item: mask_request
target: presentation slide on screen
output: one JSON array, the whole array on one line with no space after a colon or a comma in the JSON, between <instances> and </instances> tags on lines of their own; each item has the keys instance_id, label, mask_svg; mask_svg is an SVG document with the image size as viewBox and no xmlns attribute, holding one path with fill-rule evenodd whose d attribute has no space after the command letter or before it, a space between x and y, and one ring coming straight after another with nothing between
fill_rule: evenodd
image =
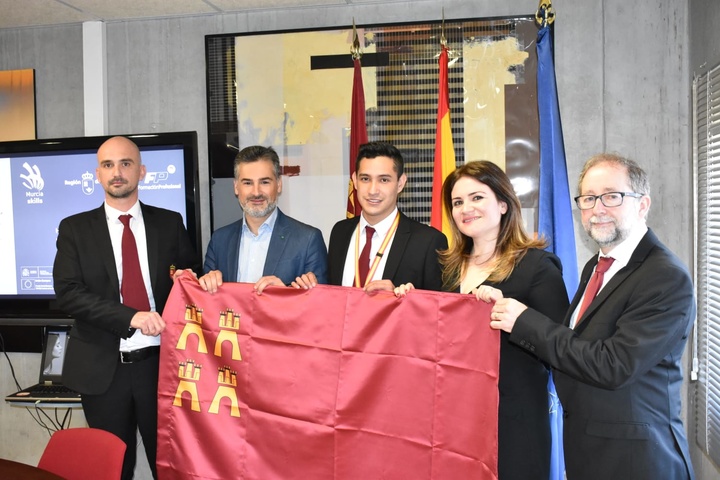
<instances>
[{"instance_id":1,"label":"presentation slide on screen","mask_svg":"<svg viewBox=\"0 0 720 480\"><path fill-rule=\"evenodd\" d=\"M94 153L67 154L57 155L20 156L0 159L0 248L3 253L0 257L0 295L54 295L52 273L56 249L56 242L59 224L62 219L77 213L100 207L104 200L104 190L97 180L95 173L97 161ZM186 222L183 150L177 149L143 151L142 156L147 172L138 188L140 200L145 203L179 212Z\"/></svg>"}]
</instances>

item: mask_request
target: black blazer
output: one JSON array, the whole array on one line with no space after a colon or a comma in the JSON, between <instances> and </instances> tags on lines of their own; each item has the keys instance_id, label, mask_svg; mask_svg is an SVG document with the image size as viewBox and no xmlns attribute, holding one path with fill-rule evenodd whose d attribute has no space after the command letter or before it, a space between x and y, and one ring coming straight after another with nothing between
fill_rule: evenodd
<instances>
[{"instance_id":1,"label":"black blazer","mask_svg":"<svg viewBox=\"0 0 720 480\"><path fill-rule=\"evenodd\" d=\"M441 268L438 259L437 251L447 249L447 239L443 233L433 228L415 221L400 213L400 218L397 230L390 249L382 278L391 280L395 286L410 282L419 289L440 291L442 286ZM355 229L360 220L359 216L350 219L343 220L335 224L332 230L329 242L328 255L328 279L330 285L341 285L346 257Z\"/></svg>"},{"instance_id":2,"label":"black blazer","mask_svg":"<svg viewBox=\"0 0 720 480\"><path fill-rule=\"evenodd\" d=\"M63 370L63 383L83 394L100 394L108 389L117 365L120 339L127 337L131 319L137 311L120 303L119 282L104 207L96 209L71 216L61 221L57 241L57 252L53 269L54 286L59 307L74 318ZM182 221L182 217L176 212L141 204L146 233L148 257L152 289L157 311L162 312L173 283L169 271L171 265L181 268L198 268L196 255Z\"/></svg>"},{"instance_id":3,"label":"black blazer","mask_svg":"<svg viewBox=\"0 0 720 480\"><path fill-rule=\"evenodd\" d=\"M498 417L498 447L499 479L504 480L548 479L550 470L551 436L549 424L548 391L547 384L549 375L547 366L533 354L509 341L510 334L501 331L499 387L500 396ZM500 289L506 298L513 298L538 311L560 324L568 308L567 291L563 280L561 263L556 255L540 249L529 249L517 265L508 279L499 283L485 282L485 284Z\"/></svg>"},{"instance_id":4,"label":"black blazer","mask_svg":"<svg viewBox=\"0 0 720 480\"><path fill-rule=\"evenodd\" d=\"M537 311L528 309L519 316L510 337L511 341L534 353L557 369L555 375L556 387L565 411L564 426L565 459L568 479L603 480L611 478L641 480L694 478L686 437L681 418L682 355L696 310L692 281L683 263L658 240L652 231L648 231L633 253L627 266L615 274L590 305L575 330L567 328L572 313L578 305L597 260L596 255L585 266L578 291L564 319L564 325L558 325Z\"/></svg>"}]
</instances>

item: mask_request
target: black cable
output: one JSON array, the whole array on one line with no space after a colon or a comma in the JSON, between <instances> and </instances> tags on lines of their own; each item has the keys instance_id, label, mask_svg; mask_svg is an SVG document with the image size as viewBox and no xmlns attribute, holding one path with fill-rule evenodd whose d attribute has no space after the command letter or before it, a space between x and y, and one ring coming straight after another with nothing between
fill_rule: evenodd
<instances>
[{"instance_id":1,"label":"black cable","mask_svg":"<svg viewBox=\"0 0 720 480\"><path fill-rule=\"evenodd\" d=\"M62 420L58 416L58 408L54 408L55 412L55 419L51 418L43 409L37 405L41 402L37 401L34 405L34 412L27 405L25 408L33 420L50 435L58 430L68 428L72 419L72 408L67 408ZM7 360L13 380L18 391L22 390L15 373L14 367L5 348L4 339L0 332L0 352L2 352ZM50 425L45 422L40 414L45 417Z\"/></svg>"},{"instance_id":2,"label":"black cable","mask_svg":"<svg viewBox=\"0 0 720 480\"><path fill-rule=\"evenodd\" d=\"M38 407L39 401L36 401L34 405L34 412L27 406L26 409L30 414L31 418L50 435L55 431L54 424L52 420L43 409ZM52 426L48 426L42 418L41 414L47 418L50 422Z\"/></svg>"},{"instance_id":3,"label":"black cable","mask_svg":"<svg viewBox=\"0 0 720 480\"><path fill-rule=\"evenodd\" d=\"M19 392L22 389L16 377L15 371L13 365L5 348L4 339L1 333L0 336L0 349L6 358L10 369L13 380Z\"/></svg>"}]
</instances>

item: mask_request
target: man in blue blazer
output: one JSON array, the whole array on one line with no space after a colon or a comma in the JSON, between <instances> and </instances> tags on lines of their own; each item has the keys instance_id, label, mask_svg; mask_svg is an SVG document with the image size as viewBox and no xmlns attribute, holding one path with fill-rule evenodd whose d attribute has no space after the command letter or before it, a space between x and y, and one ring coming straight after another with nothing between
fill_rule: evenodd
<instances>
[{"instance_id":1,"label":"man in blue blazer","mask_svg":"<svg viewBox=\"0 0 720 480\"><path fill-rule=\"evenodd\" d=\"M602 154L588 160L580 177L579 195L575 200L580 209L584 228L601 249L587 264L582 273L580 286L561 325L512 299L504 299L498 291L484 287L483 298L496 301L491 314L491 326L510 333L510 340L550 364L555 370L556 387L564 409L564 445L567 478L571 480L631 479L636 480L672 479L677 480L694 478L687 440L681 419L682 355L696 311L692 281L684 265L645 225L650 204L648 175L634 162L615 155ZM594 282L601 286L596 296L589 293ZM600 263L611 266L601 275Z\"/></svg>"},{"instance_id":2,"label":"man in blue blazer","mask_svg":"<svg viewBox=\"0 0 720 480\"><path fill-rule=\"evenodd\" d=\"M214 232L207 249L204 267L205 274L199 280L202 287L213 294L224 281L254 283L257 293L261 293L269 285L288 286L299 276L312 272L320 283L325 283L327 278L327 251L320 230L288 217L277 208L277 198L282 192L282 182L278 155L272 147L250 146L241 150L236 157L234 167L234 190L243 211L243 218Z\"/></svg>"}]
</instances>

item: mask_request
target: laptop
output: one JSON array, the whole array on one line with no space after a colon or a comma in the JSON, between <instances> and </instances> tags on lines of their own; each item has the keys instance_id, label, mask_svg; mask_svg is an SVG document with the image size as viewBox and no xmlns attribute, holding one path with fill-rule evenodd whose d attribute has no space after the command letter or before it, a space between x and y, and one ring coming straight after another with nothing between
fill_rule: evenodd
<instances>
[{"instance_id":1,"label":"laptop","mask_svg":"<svg viewBox=\"0 0 720 480\"><path fill-rule=\"evenodd\" d=\"M76 403L80 403L80 394L61 384L62 372L69 335L70 327L60 326L49 326L45 329L39 379L39 383L30 387L5 397L6 402Z\"/></svg>"}]
</instances>

